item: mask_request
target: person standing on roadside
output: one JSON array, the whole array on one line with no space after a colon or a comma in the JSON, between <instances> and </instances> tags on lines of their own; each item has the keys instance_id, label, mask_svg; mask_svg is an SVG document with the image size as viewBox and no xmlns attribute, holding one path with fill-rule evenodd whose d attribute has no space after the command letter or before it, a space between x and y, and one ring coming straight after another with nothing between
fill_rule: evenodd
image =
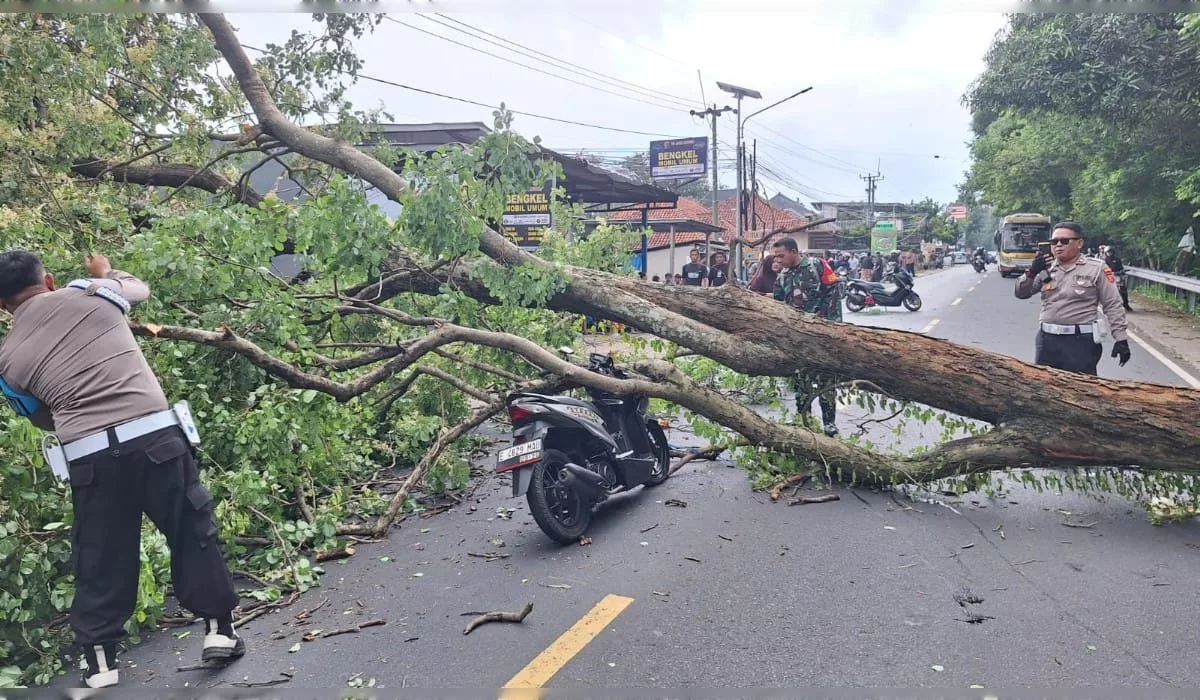
<instances>
[{"instance_id":1,"label":"person standing on roadside","mask_svg":"<svg viewBox=\"0 0 1200 700\"><path fill-rule=\"evenodd\" d=\"M1030 299L1034 292L1040 290L1042 305L1036 342L1036 364L1071 371L1096 375L1103 348L1095 331L1098 305L1102 307L1110 325L1114 343L1112 354L1123 367L1131 357L1127 336L1127 322L1113 273L1104 262L1081 255L1084 248L1083 228L1075 222L1065 221L1055 225L1052 233L1050 254L1036 256L1027 272L1016 281L1015 296L1019 299Z\"/></svg>"},{"instance_id":2,"label":"person standing on roadside","mask_svg":"<svg viewBox=\"0 0 1200 700\"><path fill-rule=\"evenodd\" d=\"M682 275L683 285L688 286L708 286L708 269L700 262L701 256L701 251L697 249L692 249L689 254L690 262L684 265L682 269Z\"/></svg>"},{"instance_id":3,"label":"person standing on roadside","mask_svg":"<svg viewBox=\"0 0 1200 700\"><path fill-rule=\"evenodd\" d=\"M1103 255L1103 260L1116 277L1118 288L1123 304L1125 311L1133 311L1128 300L1128 291L1125 279L1125 269L1122 261L1118 253L1114 247L1110 245L1102 247Z\"/></svg>"},{"instance_id":4,"label":"person standing on roadside","mask_svg":"<svg viewBox=\"0 0 1200 700\"><path fill-rule=\"evenodd\" d=\"M728 264L725 252L718 252L713 254L712 265L708 271L707 279L709 287L720 287L727 283L728 279Z\"/></svg>"},{"instance_id":5,"label":"person standing on roadside","mask_svg":"<svg viewBox=\"0 0 1200 700\"><path fill-rule=\"evenodd\" d=\"M801 253L795 240L791 238L783 238L774 243L773 252L781 268L773 290L773 297L801 311L815 314L828 320L842 321L841 301L836 278L829 285L822 278L823 264L819 258L815 260ZM837 436L835 390L836 378L814 371L802 369L792 381L798 415L804 415L810 410L813 393L817 395L825 435Z\"/></svg>"},{"instance_id":6,"label":"person standing on roadside","mask_svg":"<svg viewBox=\"0 0 1200 700\"><path fill-rule=\"evenodd\" d=\"M199 480L189 435L196 434L188 413L170 409L162 389L140 350L126 319L130 308L150 297L148 286L130 274L113 269L105 256L89 256L85 264L91 276L59 288L36 255L17 249L0 254L0 306L12 314L11 328L0 346L0 389L14 410L44 430L54 431L62 447L50 452L52 468L64 470L70 481L74 519L71 536L75 575L75 593L69 621L87 662L82 679L88 688L110 687L118 683L117 643L125 636L124 626L134 611L139 583L142 514L146 513L166 538L171 551L172 586L181 605L206 621L202 660L227 662L245 655L245 644L232 628L232 610L239 601L218 543L218 529L211 499Z\"/></svg>"}]
</instances>

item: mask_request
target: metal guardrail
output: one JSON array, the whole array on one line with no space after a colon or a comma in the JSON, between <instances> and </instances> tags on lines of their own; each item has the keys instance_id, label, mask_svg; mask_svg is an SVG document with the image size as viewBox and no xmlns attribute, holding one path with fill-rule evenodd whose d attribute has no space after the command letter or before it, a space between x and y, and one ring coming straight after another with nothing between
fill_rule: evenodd
<instances>
[{"instance_id":1,"label":"metal guardrail","mask_svg":"<svg viewBox=\"0 0 1200 700\"><path fill-rule=\"evenodd\" d=\"M1200 293L1200 279L1193 278L1142 268L1127 266L1123 269L1129 277L1164 285L1187 293L1187 305L1189 313L1196 313L1197 298Z\"/></svg>"}]
</instances>

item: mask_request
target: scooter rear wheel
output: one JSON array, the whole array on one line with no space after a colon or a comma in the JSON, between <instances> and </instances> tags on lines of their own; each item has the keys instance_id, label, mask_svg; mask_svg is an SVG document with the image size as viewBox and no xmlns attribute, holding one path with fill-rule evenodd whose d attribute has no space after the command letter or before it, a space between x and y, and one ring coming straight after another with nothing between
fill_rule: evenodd
<instances>
[{"instance_id":1,"label":"scooter rear wheel","mask_svg":"<svg viewBox=\"0 0 1200 700\"><path fill-rule=\"evenodd\" d=\"M862 298L855 295L848 295L846 298L846 305L848 310L852 312L857 312L862 311L865 307L865 300Z\"/></svg>"},{"instance_id":2,"label":"scooter rear wheel","mask_svg":"<svg viewBox=\"0 0 1200 700\"><path fill-rule=\"evenodd\" d=\"M527 501L531 512L540 529L554 541L564 544L576 542L589 526L592 513L592 506L577 489L569 487L561 481L560 470L570 461L566 454L557 450L550 449L544 451L542 460L534 465L527 493Z\"/></svg>"}]
</instances>

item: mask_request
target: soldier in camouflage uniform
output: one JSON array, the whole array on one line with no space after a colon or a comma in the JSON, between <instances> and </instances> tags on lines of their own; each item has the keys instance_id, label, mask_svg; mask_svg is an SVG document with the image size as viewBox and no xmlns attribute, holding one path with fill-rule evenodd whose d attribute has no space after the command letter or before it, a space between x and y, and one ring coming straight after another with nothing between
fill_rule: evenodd
<instances>
[{"instance_id":1,"label":"soldier in camouflage uniform","mask_svg":"<svg viewBox=\"0 0 1200 700\"><path fill-rule=\"evenodd\" d=\"M807 313L812 313L829 320L842 321L841 300L838 284L826 285L821 282L821 263L801 254L794 239L785 237L774 243L773 247L776 258L784 266L777 278L773 293L774 298ZM836 378L817 372L801 369L791 383L795 392L798 414L803 415L808 412L814 393L817 394L825 435L837 436L836 417L836 403L832 388L836 382Z\"/></svg>"}]
</instances>

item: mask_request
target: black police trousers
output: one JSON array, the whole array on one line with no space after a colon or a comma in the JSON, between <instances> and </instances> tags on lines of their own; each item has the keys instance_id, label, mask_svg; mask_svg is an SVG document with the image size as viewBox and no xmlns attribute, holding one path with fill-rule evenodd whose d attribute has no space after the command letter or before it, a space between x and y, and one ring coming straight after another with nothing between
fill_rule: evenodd
<instances>
[{"instance_id":1,"label":"black police trousers","mask_svg":"<svg viewBox=\"0 0 1200 700\"><path fill-rule=\"evenodd\" d=\"M218 618L230 613L239 600L218 544L218 530L211 498L200 482L192 450L181 428L170 426L69 463L74 519L71 536L76 585L70 620L78 645L85 646L118 641L124 637L124 625L134 611L139 580L142 513L146 514L166 538L171 550L171 576L175 595L182 606L202 618Z\"/></svg>"},{"instance_id":2,"label":"black police trousers","mask_svg":"<svg viewBox=\"0 0 1200 700\"><path fill-rule=\"evenodd\" d=\"M1035 364L1064 370L1097 375L1097 367L1102 355L1103 345L1095 343L1091 333L1068 335L1052 334L1039 330L1037 335Z\"/></svg>"}]
</instances>

